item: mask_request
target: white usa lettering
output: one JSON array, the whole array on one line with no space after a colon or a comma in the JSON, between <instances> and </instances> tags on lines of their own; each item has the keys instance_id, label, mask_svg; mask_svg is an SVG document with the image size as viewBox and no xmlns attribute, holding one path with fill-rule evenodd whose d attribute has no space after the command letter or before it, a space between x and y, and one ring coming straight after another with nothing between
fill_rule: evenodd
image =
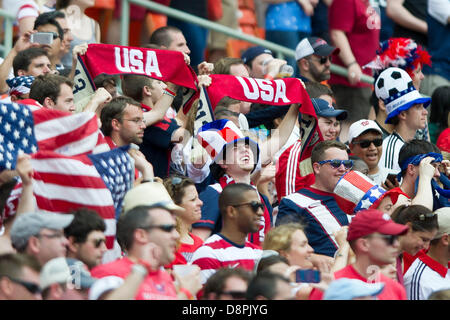
<instances>
[{"instance_id":1,"label":"white usa lettering","mask_svg":"<svg viewBox=\"0 0 450 320\"><path fill-rule=\"evenodd\" d=\"M286 85L284 81L279 79L272 81L262 79L248 78L245 79L239 76L236 76L237 80L239 81L243 88L244 94L248 100L257 100L261 98L261 100L269 102L278 103L280 99L287 104L291 102L286 95Z\"/></svg>"},{"instance_id":2,"label":"white usa lettering","mask_svg":"<svg viewBox=\"0 0 450 320\"><path fill-rule=\"evenodd\" d=\"M149 76L153 76L162 77L159 67L158 61L156 55L154 51L146 51L146 56L144 59L144 52L137 49L131 49L125 48L115 47L115 60L116 68L120 71L126 73L131 73L144 74Z\"/></svg>"}]
</instances>

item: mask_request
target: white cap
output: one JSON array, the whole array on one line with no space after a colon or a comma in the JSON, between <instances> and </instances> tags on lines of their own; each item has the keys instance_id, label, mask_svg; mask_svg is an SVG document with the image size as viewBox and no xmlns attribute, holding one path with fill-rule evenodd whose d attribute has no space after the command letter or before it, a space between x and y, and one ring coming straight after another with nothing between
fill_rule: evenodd
<instances>
[{"instance_id":1,"label":"white cap","mask_svg":"<svg viewBox=\"0 0 450 320\"><path fill-rule=\"evenodd\" d=\"M382 132L380 128L375 121L366 119L362 119L355 122L350 126L348 136L348 142L351 143L353 139L358 137L359 136L363 133L369 130L374 130L382 134Z\"/></svg>"},{"instance_id":2,"label":"white cap","mask_svg":"<svg viewBox=\"0 0 450 320\"><path fill-rule=\"evenodd\" d=\"M98 300L102 295L119 287L124 283L124 279L121 278L116 276L108 276L99 279L93 284L89 291L89 297L88 295L89 300Z\"/></svg>"}]
</instances>

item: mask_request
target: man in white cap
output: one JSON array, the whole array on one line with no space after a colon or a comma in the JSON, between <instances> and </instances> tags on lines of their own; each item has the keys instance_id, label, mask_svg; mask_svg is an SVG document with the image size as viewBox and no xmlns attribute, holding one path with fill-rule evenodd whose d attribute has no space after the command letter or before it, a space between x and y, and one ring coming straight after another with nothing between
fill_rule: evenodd
<instances>
[{"instance_id":1,"label":"man in white cap","mask_svg":"<svg viewBox=\"0 0 450 320\"><path fill-rule=\"evenodd\" d=\"M404 281L407 294L409 300L426 300L433 292L441 290L450 289L450 271L449 267L450 255L450 207L444 207L435 211L437 217L439 227L436 235L430 243L430 247L427 253L420 256L414 261L404 276Z\"/></svg>"},{"instance_id":2,"label":"man in white cap","mask_svg":"<svg viewBox=\"0 0 450 320\"><path fill-rule=\"evenodd\" d=\"M395 126L393 133L383 140L383 156L380 161L380 166L399 172L400 168L398 161L399 152L404 143L413 139L417 130L425 128L427 121L427 116L428 112L425 108L430 104L431 99L426 97L422 97L418 91L414 87L413 81L406 71L399 68L392 67L385 70L381 73L375 83L375 93L378 99L382 99L386 107L387 115L386 123L391 123Z\"/></svg>"},{"instance_id":3,"label":"man in white cap","mask_svg":"<svg viewBox=\"0 0 450 320\"><path fill-rule=\"evenodd\" d=\"M11 228L10 234L12 245L19 253L25 253L34 256L42 266L48 261L54 258L66 256L66 248L68 241L64 234L63 229L67 227L72 221L74 217L72 214L62 214L38 212L20 214L16 217Z\"/></svg>"},{"instance_id":4,"label":"man in white cap","mask_svg":"<svg viewBox=\"0 0 450 320\"><path fill-rule=\"evenodd\" d=\"M352 124L349 129L348 140L349 138L349 147L352 154L359 157L366 163L369 168L368 176L378 185L384 184L390 171L385 168L380 166L379 162L382 155L382 144L383 146L382 132L376 123L372 120L362 119Z\"/></svg>"},{"instance_id":5,"label":"man in white cap","mask_svg":"<svg viewBox=\"0 0 450 320\"><path fill-rule=\"evenodd\" d=\"M325 40L317 37L308 37L301 40L298 44L295 51L295 57L300 74L300 78L305 81L321 82L330 79L331 74L330 69L332 56L339 53L340 49L329 45Z\"/></svg>"},{"instance_id":6,"label":"man in white cap","mask_svg":"<svg viewBox=\"0 0 450 320\"><path fill-rule=\"evenodd\" d=\"M86 265L79 260L71 258L59 257L48 261L42 268L40 276L40 284L42 291L43 300L87 300L88 292L90 288L96 280L95 278L91 277Z\"/></svg>"}]
</instances>

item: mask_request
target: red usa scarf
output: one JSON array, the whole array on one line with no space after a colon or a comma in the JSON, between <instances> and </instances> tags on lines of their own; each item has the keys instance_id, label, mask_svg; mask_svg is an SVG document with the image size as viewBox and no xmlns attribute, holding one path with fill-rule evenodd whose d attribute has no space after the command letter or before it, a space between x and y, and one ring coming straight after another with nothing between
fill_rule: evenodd
<instances>
[{"instance_id":1,"label":"red usa scarf","mask_svg":"<svg viewBox=\"0 0 450 320\"><path fill-rule=\"evenodd\" d=\"M227 96L237 100L270 105L289 105L293 103L300 104L299 112L301 113L300 128L300 138L302 142L302 146L299 159L300 175L299 179L303 181L307 184L311 181L314 181L314 177L310 158L313 147L319 142L323 140L317 125L317 117L313 106L309 96L301 80L296 78L288 78L272 80L250 78L227 75L214 74L210 76L212 79L211 85L205 88L212 111L223 97Z\"/></svg>"},{"instance_id":2,"label":"red usa scarf","mask_svg":"<svg viewBox=\"0 0 450 320\"><path fill-rule=\"evenodd\" d=\"M260 193L258 192L261 202L264 206L264 212L263 216L264 220L264 224L261 225L259 231L254 233L248 234L247 240L255 245L262 246L265 236L271 227L271 219L270 214L266 206L266 204L262 197ZM219 179L219 183L223 190L226 186L230 184L234 184L235 182L233 178L225 174ZM252 186L256 188L252 182Z\"/></svg>"},{"instance_id":3,"label":"red usa scarf","mask_svg":"<svg viewBox=\"0 0 450 320\"><path fill-rule=\"evenodd\" d=\"M193 69L185 63L184 58L182 53L177 51L141 48L106 44L89 44L88 49L85 54L80 56L81 63L85 72L93 79L101 73L105 73L110 75L123 74L130 74L143 75L166 82L171 82L182 87L186 88L183 98L183 105L190 105L197 89L197 77Z\"/></svg>"}]
</instances>

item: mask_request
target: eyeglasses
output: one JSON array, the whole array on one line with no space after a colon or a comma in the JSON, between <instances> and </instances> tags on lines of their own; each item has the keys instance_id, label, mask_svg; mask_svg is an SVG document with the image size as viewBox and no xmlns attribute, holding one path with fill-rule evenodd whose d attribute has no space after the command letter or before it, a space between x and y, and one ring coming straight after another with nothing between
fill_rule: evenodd
<instances>
[{"instance_id":1,"label":"eyeglasses","mask_svg":"<svg viewBox=\"0 0 450 320\"><path fill-rule=\"evenodd\" d=\"M247 205L249 205L251 208L255 213L260 209L264 211L264 206L261 202L255 201L250 201L252 202L240 204L234 205L231 206L236 207Z\"/></svg>"},{"instance_id":2,"label":"eyeglasses","mask_svg":"<svg viewBox=\"0 0 450 320\"><path fill-rule=\"evenodd\" d=\"M32 294L40 294L41 292L40 286L34 283L18 279L13 278L11 277L7 277L13 282L19 284L26 288L26 290L30 292Z\"/></svg>"},{"instance_id":3,"label":"eyeglasses","mask_svg":"<svg viewBox=\"0 0 450 320\"><path fill-rule=\"evenodd\" d=\"M102 238L98 239L95 239L91 242L93 243L95 248L99 248L104 242L106 245L106 239Z\"/></svg>"},{"instance_id":4,"label":"eyeglasses","mask_svg":"<svg viewBox=\"0 0 450 320\"><path fill-rule=\"evenodd\" d=\"M352 141L352 144L359 144L361 148L367 148L373 143L375 147L378 147L382 145L383 141L383 139L382 138L378 138L373 140L368 140Z\"/></svg>"},{"instance_id":5,"label":"eyeglasses","mask_svg":"<svg viewBox=\"0 0 450 320\"><path fill-rule=\"evenodd\" d=\"M145 122L146 123L144 119L137 118L133 119L124 119L122 120L134 122L134 123L138 125L140 124L144 124L145 126Z\"/></svg>"},{"instance_id":6,"label":"eyeglasses","mask_svg":"<svg viewBox=\"0 0 450 320\"><path fill-rule=\"evenodd\" d=\"M318 162L321 165L327 163L329 163L333 168L338 169L343 164L346 170L347 169L351 169L353 166L353 160L342 160L334 159L332 160L325 160Z\"/></svg>"},{"instance_id":7,"label":"eyeglasses","mask_svg":"<svg viewBox=\"0 0 450 320\"><path fill-rule=\"evenodd\" d=\"M317 57L320 64L322 64L322 65L327 63L327 61L330 61L331 64L332 58L331 56L315 56Z\"/></svg>"},{"instance_id":8,"label":"eyeglasses","mask_svg":"<svg viewBox=\"0 0 450 320\"><path fill-rule=\"evenodd\" d=\"M50 239L57 238L61 238L65 237L63 233L61 232L56 232L58 233L48 234L40 234L36 235L37 238L42 237L48 238Z\"/></svg>"},{"instance_id":9,"label":"eyeglasses","mask_svg":"<svg viewBox=\"0 0 450 320\"><path fill-rule=\"evenodd\" d=\"M246 297L246 292L244 291L225 291L217 293L220 295L229 295L234 299L245 299Z\"/></svg>"},{"instance_id":10,"label":"eyeglasses","mask_svg":"<svg viewBox=\"0 0 450 320\"><path fill-rule=\"evenodd\" d=\"M372 235L368 237L375 237L382 238L388 245L392 246L394 243L398 238L398 236L396 235L390 235L381 234L377 235Z\"/></svg>"},{"instance_id":11,"label":"eyeglasses","mask_svg":"<svg viewBox=\"0 0 450 320\"><path fill-rule=\"evenodd\" d=\"M176 227L176 225L174 224L164 224L162 225L156 225L144 227L140 227L142 228L140 229L149 230L153 228L157 228L165 232L169 233L173 231Z\"/></svg>"}]
</instances>

